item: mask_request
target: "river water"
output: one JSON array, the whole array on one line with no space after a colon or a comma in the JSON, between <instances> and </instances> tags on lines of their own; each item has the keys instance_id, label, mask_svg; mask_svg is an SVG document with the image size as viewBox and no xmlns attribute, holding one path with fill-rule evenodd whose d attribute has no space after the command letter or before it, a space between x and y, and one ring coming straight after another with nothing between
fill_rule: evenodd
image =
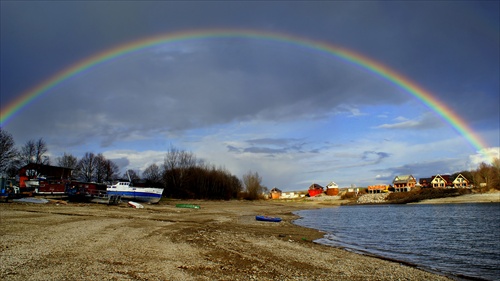
<instances>
[{"instance_id":1,"label":"river water","mask_svg":"<svg viewBox=\"0 0 500 281\"><path fill-rule=\"evenodd\" d=\"M432 271L460 279L500 280L500 203L483 203L482 204L394 205L347 206L294 212L301 217L293 223L298 225L320 230L326 233L325 237L314 241L318 243L345 248L349 250L378 256L399 261Z\"/></svg>"}]
</instances>

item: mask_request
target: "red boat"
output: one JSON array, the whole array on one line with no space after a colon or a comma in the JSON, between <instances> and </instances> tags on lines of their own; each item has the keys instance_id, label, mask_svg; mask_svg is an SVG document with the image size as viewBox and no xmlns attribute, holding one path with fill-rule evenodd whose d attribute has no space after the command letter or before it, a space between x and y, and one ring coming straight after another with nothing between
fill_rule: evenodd
<instances>
[{"instance_id":1,"label":"red boat","mask_svg":"<svg viewBox=\"0 0 500 281\"><path fill-rule=\"evenodd\" d=\"M107 202L108 200L106 192L107 185L103 184L93 183L86 182L72 181L67 191L68 196L70 201L96 202L98 203Z\"/></svg>"},{"instance_id":2,"label":"red boat","mask_svg":"<svg viewBox=\"0 0 500 281\"><path fill-rule=\"evenodd\" d=\"M324 192L324 188L320 185L313 183L309 188L308 193L309 191L309 196L312 197L316 196L323 193Z\"/></svg>"}]
</instances>

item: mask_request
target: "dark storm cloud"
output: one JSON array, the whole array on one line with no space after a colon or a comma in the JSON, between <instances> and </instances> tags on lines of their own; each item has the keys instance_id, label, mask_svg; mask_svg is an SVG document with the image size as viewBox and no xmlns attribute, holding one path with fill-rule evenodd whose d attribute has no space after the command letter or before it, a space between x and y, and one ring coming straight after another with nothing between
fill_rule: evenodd
<instances>
[{"instance_id":1,"label":"dark storm cloud","mask_svg":"<svg viewBox=\"0 0 500 281\"><path fill-rule=\"evenodd\" d=\"M124 43L157 34L210 27L237 27L283 32L344 46L386 64L428 90L467 119L498 130L499 76L498 2L484 2L479 5L472 2L338 2L211 2L115 1L47 2L1 1L1 98L2 104L75 62L96 53ZM364 69L351 66L330 56L278 43L230 39L226 40L200 40L139 53L96 67L47 93L14 120L11 127L18 136L54 136L54 140L60 142L84 143L97 139L104 146L109 146L119 139L162 132L180 131L243 120L295 120L321 118L342 104L364 105L401 104L413 98ZM425 118L384 124L379 129L426 128L434 123Z\"/></svg>"},{"instance_id":2,"label":"dark storm cloud","mask_svg":"<svg viewBox=\"0 0 500 281\"><path fill-rule=\"evenodd\" d=\"M320 150L317 148L309 148L307 143L302 140L295 139L277 138L263 138L259 139L254 139L248 140L243 144L239 147L232 145L227 145L228 150L229 152L240 153L244 152L245 153L267 154L269 155L289 153L303 153L307 151L311 153L316 153Z\"/></svg>"},{"instance_id":3,"label":"dark storm cloud","mask_svg":"<svg viewBox=\"0 0 500 281\"><path fill-rule=\"evenodd\" d=\"M260 46L261 42L243 41L222 40L221 44L211 41L199 41L176 45L174 50L160 47L108 62L67 81L40 100L37 107L30 109L30 113L36 114L38 124L51 124L44 128L56 135L85 131L88 137L100 136L103 146L109 146L116 140L125 138L135 132L147 135L160 129L167 131L181 131L237 121L253 119L280 121L324 116L343 103L376 104L401 101L406 97L397 94L396 90L372 77L332 58L328 60L319 59L313 54L305 55L309 60L304 60L299 51L293 48L283 54L284 45ZM364 82L353 86L348 86L354 77ZM30 115L22 115L16 122L28 122Z\"/></svg>"}]
</instances>

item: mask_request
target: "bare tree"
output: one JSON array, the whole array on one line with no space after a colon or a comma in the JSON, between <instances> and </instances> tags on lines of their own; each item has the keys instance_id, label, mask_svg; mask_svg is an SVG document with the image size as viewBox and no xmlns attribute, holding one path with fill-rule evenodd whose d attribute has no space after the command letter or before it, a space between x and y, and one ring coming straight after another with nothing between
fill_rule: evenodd
<instances>
[{"instance_id":1,"label":"bare tree","mask_svg":"<svg viewBox=\"0 0 500 281\"><path fill-rule=\"evenodd\" d=\"M47 145L46 145L45 141L41 138L35 142L36 153L35 156L36 164L41 164L48 165L50 164L50 160L48 156L46 156L46 154L48 151Z\"/></svg>"},{"instance_id":2,"label":"bare tree","mask_svg":"<svg viewBox=\"0 0 500 281\"><path fill-rule=\"evenodd\" d=\"M130 169L126 171L123 176L124 179L129 179L129 177L131 182L132 182L140 180L140 175L135 171L131 169Z\"/></svg>"},{"instance_id":3,"label":"bare tree","mask_svg":"<svg viewBox=\"0 0 500 281\"><path fill-rule=\"evenodd\" d=\"M254 173L250 170L247 174L243 175L243 182L245 186L247 195L247 199L254 200L259 198L263 192L264 188L261 184L262 179L257 172Z\"/></svg>"},{"instance_id":4,"label":"bare tree","mask_svg":"<svg viewBox=\"0 0 500 281\"><path fill-rule=\"evenodd\" d=\"M107 160L106 159L101 152L95 158L95 177L94 177L96 182L100 183L104 181L106 174L106 164Z\"/></svg>"},{"instance_id":5,"label":"bare tree","mask_svg":"<svg viewBox=\"0 0 500 281\"><path fill-rule=\"evenodd\" d=\"M113 181L114 179L118 177L118 171L119 169L117 164L112 161L108 159L108 160L105 161L104 166L105 173L104 177L104 181L109 182Z\"/></svg>"},{"instance_id":6,"label":"bare tree","mask_svg":"<svg viewBox=\"0 0 500 281\"><path fill-rule=\"evenodd\" d=\"M473 172L474 178L474 182L475 186L483 187L487 189L495 189L500 190L500 161L498 158L494 158L491 165L481 162L477 169Z\"/></svg>"},{"instance_id":7,"label":"bare tree","mask_svg":"<svg viewBox=\"0 0 500 281\"><path fill-rule=\"evenodd\" d=\"M162 177L161 173L160 168L157 164L152 164L146 168L143 173L143 179L144 179L150 184L154 186L158 186L161 183Z\"/></svg>"},{"instance_id":8,"label":"bare tree","mask_svg":"<svg viewBox=\"0 0 500 281\"><path fill-rule=\"evenodd\" d=\"M26 165L31 164L42 165L49 165L50 161L49 157L45 155L48 150L47 146L44 140L41 138L36 141L32 140L27 141L25 145L21 148L20 159L22 164Z\"/></svg>"},{"instance_id":9,"label":"bare tree","mask_svg":"<svg viewBox=\"0 0 500 281\"><path fill-rule=\"evenodd\" d=\"M164 166L168 169L184 169L194 167L197 165L197 160L195 156L192 152L182 151L174 147L171 147L169 151L167 153L164 160Z\"/></svg>"},{"instance_id":10,"label":"bare tree","mask_svg":"<svg viewBox=\"0 0 500 281\"><path fill-rule=\"evenodd\" d=\"M35 141L33 140L29 140L29 141L25 143L25 145L21 148L20 155L20 160L22 165L27 165L35 162Z\"/></svg>"},{"instance_id":11,"label":"bare tree","mask_svg":"<svg viewBox=\"0 0 500 281\"><path fill-rule=\"evenodd\" d=\"M493 188L497 190L500 190L500 158L494 158L491 167L490 177L491 179L490 184L491 188Z\"/></svg>"},{"instance_id":12,"label":"bare tree","mask_svg":"<svg viewBox=\"0 0 500 281\"><path fill-rule=\"evenodd\" d=\"M163 166L164 170L162 175L165 186L168 188L179 191L182 191L187 180L187 173L188 169L196 167L197 163L196 158L193 153L179 150L172 146L167 153L165 157Z\"/></svg>"},{"instance_id":13,"label":"bare tree","mask_svg":"<svg viewBox=\"0 0 500 281\"><path fill-rule=\"evenodd\" d=\"M59 167L63 167L71 169L75 169L76 168L78 164L78 160L77 157L67 153L63 153L65 154L61 157L58 157L57 160L57 164Z\"/></svg>"},{"instance_id":14,"label":"bare tree","mask_svg":"<svg viewBox=\"0 0 500 281\"><path fill-rule=\"evenodd\" d=\"M0 127L0 174L8 174L13 167L17 166L16 159L18 154L12 135L7 132Z\"/></svg>"},{"instance_id":15,"label":"bare tree","mask_svg":"<svg viewBox=\"0 0 500 281\"><path fill-rule=\"evenodd\" d=\"M88 182L92 182L95 176L96 168L96 156L91 152L86 152L84 156L82 158L78 163L77 170L78 177L82 180Z\"/></svg>"}]
</instances>

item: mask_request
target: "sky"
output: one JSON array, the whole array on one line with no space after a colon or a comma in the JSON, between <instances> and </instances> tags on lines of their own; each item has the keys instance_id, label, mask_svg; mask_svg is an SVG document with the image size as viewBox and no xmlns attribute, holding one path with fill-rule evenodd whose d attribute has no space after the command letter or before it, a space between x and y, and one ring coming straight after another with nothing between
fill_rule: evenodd
<instances>
[{"instance_id":1,"label":"sky","mask_svg":"<svg viewBox=\"0 0 500 281\"><path fill-rule=\"evenodd\" d=\"M85 152L101 153L119 165L121 173L131 168L139 173L152 163L162 164L166 154L171 148L192 152L198 159L227 170L240 178L250 171L259 173L265 186L286 191L306 190L313 182L324 186L333 181L342 187L392 183L395 176L411 174L418 178L475 169L480 162L499 156L500 138L500 5L497 1L142 1L1 1L0 102L2 118L6 116L7 106L29 91L73 66L106 51L148 38L189 32L200 35L186 39L170 40L105 60L63 79L20 108L8 121L2 123L2 129L10 133L18 146L43 137L53 161L67 152L81 158ZM458 115L484 145L478 148L433 108L404 89L363 66L311 46L312 42L345 49L375 61L419 86ZM290 41L256 36L236 36L249 31L295 39ZM233 31L234 36L209 36L212 29Z\"/></svg>"}]
</instances>

